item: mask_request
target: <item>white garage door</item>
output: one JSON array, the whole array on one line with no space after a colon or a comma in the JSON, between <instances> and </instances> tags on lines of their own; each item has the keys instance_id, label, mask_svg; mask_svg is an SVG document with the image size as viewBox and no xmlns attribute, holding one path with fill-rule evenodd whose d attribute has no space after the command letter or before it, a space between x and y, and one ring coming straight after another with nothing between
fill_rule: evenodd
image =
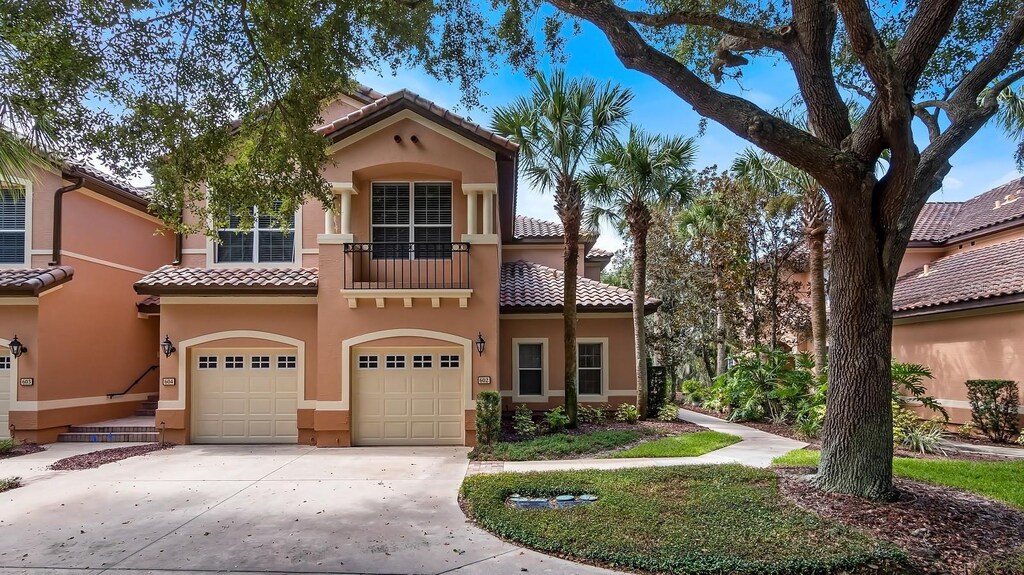
<instances>
[{"instance_id":1,"label":"white garage door","mask_svg":"<svg viewBox=\"0 0 1024 575\"><path fill-rule=\"evenodd\" d=\"M203 349L194 352L192 375L189 389L192 399L192 443L297 443L297 417L298 357L295 349L247 349Z\"/></svg>"},{"instance_id":2,"label":"white garage door","mask_svg":"<svg viewBox=\"0 0 1024 575\"><path fill-rule=\"evenodd\" d=\"M9 426L10 395L12 374L12 358L6 348L0 348L0 439L5 439L10 437Z\"/></svg>"},{"instance_id":3,"label":"white garage door","mask_svg":"<svg viewBox=\"0 0 1024 575\"><path fill-rule=\"evenodd\" d=\"M355 348L351 362L352 370L353 421L352 437L354 445L464 445L463 362L462 349L412 348Z\"/></svg>"}]
</instances>

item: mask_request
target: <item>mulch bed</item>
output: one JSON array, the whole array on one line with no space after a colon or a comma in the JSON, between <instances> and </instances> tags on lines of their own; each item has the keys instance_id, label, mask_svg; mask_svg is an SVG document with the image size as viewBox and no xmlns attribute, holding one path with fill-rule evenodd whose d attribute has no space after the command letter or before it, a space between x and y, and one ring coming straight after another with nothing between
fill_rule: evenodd
<instances>
[{"instance_id":1,"label":"mulch bed","mask_svg":"<svg viewBox=\"0 0 1024 575\"><path fill-rule=\"evenodd\" d=\"M18 445L11 450L5 453L0 453L0 460L40 452L45 450L45 448L34 443L26 442Z\"/></svg>"},{"instance_id":2,"label":"mulch bed","mask_svg":"<svg viewBox=\"0 0 1024 575\"><path fill-rule=\"evenodd\" d=\"M1024 512L1004 504L953 489L897 478L893 482L900 495L897 501L889 503L873 501L854 496L825 493L811 486L803 477L814 470L807 468L782 468L775 471L779 475L781 492L798 506L862 530L902 548L909 554L913 564L924 573L967 574L980 561L988 557L1010 556L1024 544Z\"/></svg>"},{"instance_id":3,"label":"mulch bed","mask_svg":"<svg viewBox=\"0 0 1024 575\"><path fill-rule=\"evenodd\" d=\"M70 470L77 470L95 468L105 464L112 463L132 457L139 456L174 447L174 443L151 443L132 446L107 449L69 457L59 460L50 466L50 469L59 471Z\"/></svg>"},{"instance_id":4,"label":"mulch bed","mask_svg":"<svg viewBox=\"0 0 1024 575\"><path fill-rule=\"evenodd\" d=\"M678 420L669 422L654 420L646 420L631 424L610 419L597 423L580 423L576 429L568 429L562 432L571 435L583 435L597 431L606 431L613 430L646 432L650 435L660 437L702 431L706 429L693 423ZM500 441L505 442L514 442L522 440L515 433L512 426L512 421L510 417L503 417ZM537 418L535 420L542 421Z\"/></svg>"}]
</instances>

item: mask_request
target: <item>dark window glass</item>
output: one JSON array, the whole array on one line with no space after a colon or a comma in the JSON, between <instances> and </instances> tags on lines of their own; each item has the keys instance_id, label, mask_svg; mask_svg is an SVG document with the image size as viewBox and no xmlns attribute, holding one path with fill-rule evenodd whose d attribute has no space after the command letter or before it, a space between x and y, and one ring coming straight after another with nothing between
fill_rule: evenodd
<instances>
[{"instance_id":1,"label":"dark window glass","mask_svg":"<svg viewBox=\"0 0 1024 575\"><path fill-rule=\"evenodd\" d=\"M543 344L518 344L518 351L519 391L519 395L543 395L543 389Z\"/></svg>"}]
</instances>

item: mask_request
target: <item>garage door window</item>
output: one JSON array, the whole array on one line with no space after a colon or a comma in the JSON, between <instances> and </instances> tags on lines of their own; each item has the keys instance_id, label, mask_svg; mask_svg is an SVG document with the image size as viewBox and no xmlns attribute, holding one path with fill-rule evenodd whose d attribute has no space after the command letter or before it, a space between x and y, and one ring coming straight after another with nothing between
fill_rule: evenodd
<instances>
[{"instance_id":1,"label":"garage door window","mask_svg":"<svg viewBox=\"0 0 1024 575\"><path fill-rule=\"evenodd\" d=\"M198 365L199 369L216 369L218 364L218 360L217 356L199 356L198 361Z\"/></svg>"},{"instance_id":2,"label":"garage door window","mask_svg":"<svg viewBox=\"0 0 1024 575\"><path fill-rule=\"evenodd\" d=\"M277 365L278 369L296 369L296 356L291 355L287 356L277 356Z\"/></svg>"},{"instance_id":3,"label":"garage door window","mask_svg":"<svg viewBox=\"0 0 1024 575\"><path fill-rule=\"evenodd\" d=\"M385 361L385 369L404 369L406 366L406 360L404 355L387 355Z\"/></svg>"},{"instance_id":4,"label":"garage door window","mask_svg":"<svg viewBox=\"0 0 1024 575\"><path fill-rule=\"evenodd\" d=\"M240 369L244 368L244 360L243 356L225 356L225 369Z\"/></svg>"},{"instance_id":5,"label":"garage door window","mask_svg":"<svg viewBox=\"0 0 1024 575\"><path fill-rule=\"evenodd\" d=\"M448 355L442 354L439 358L439 364L441 368L449 369L450 368L460 368L460 356L456 355Z\"/></svg>"},{"instance_id":6,"label":"garage door window","mask_svg":"<svg viewBox=\"0 0 1024 575\"><path fill-rule=\"evenodd\" d=\"M433 367L433 355L413 355L412 360L413 368L420 369L429 369Z\"/></svg>"},{"instance_id":7,"label":"garage door window","mask_svg":"<svg viewBox=\"0 0 1024 575\"><path fill-rule=\"evenodd\" d=\"M0 370L7 370L11 369L11 358L8 356L0 356Z\"/></svg>"},{"instance_id":8,"label":"garage door window","mask_svg":"<svg viewBox=\"0 0 1024 575\"><path fill-rule=\"evenodd\" d=\"M517 370L518 394L522 396L543 396L543 343L519 343L518 348L518 361Z\"/></svg>"},{"instance_id":9,"label":"garage door window","mask_svg":"<svg viewBox=\"0 0 1024 575\"><path fill-rule=\"evenodd\" d=\"M270 356L252 356L251 361L251 367L254 369L270 369L271 362L270 361Z\"/></svg>"},{"instance_id":10,"label":"garage door window","mask_svg":"<svg viewBox=\"0 0 1024 575\"><path fill-rule=\"evenodd\" d=\"M358 367L361 369L378 369L378 356L374 355L360 355L358 359Z\"/></svg>"}]
</instances>

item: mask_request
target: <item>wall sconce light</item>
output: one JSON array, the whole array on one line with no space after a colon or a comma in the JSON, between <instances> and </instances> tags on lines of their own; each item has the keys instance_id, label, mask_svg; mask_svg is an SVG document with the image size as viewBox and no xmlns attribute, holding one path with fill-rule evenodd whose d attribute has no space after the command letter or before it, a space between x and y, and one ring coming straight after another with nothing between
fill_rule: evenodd
<instances>
[{"instance_id":1,"label":"wall sconce light","mask_svg":"<svg viewBox=\"0 0 1024 575\"><path fill-rule=\"evenodd\" d=\"M169 357L177 350L170 340L168 335L165 335L165 339L160 344L165 357Z\"/></svg>"},{"instance_id":2,"label":"wall sconce light","mask_svg":"<svg viewBox=\"0 0 1024 575\"><path fill-rule=\"evenodd\" d=\"M475 345L479 355L482 356L485 348L486 343L481 333L478 332L478 336L475 341Z\"/></svg>"},{"instance_id":3,"label":"wall sconce light","mask_svg":"<svg viewBox=\"0 0 1024 575\"><path fill-rule=\"evenodd\" d=\"M21 343L16 336L12 339L9 344L9 348L12 355L16 359L28 351L28 348Z\"/></svg>"}]
</instances>

